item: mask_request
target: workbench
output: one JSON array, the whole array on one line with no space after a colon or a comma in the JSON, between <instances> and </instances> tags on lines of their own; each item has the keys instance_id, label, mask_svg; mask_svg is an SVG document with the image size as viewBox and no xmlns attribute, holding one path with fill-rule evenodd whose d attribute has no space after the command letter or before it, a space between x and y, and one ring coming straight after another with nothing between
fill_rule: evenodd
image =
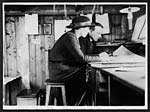
<instances>
[{"instance_id":1,"label":"workbench","mask_svg":"<svg viewBox=\"0 0 150 112\"><path fill-rule=\"evenodd\" d=\"M102 74L107 75L108 81L108 95L109 105L113 105L112 100L112 99L115 100L112 97L112 91L116 90L115 91L116 93L120 91L116 89L113 90L114 87L112 86L115 80L118 84L119 84L123 85L128 88L132 90L136 93L140 94L141 97L142 95L142 102L144 102L146 82L146 69L145 62L146 64L144 57L142 57L134 55L133 58L135 59L132 59L132 56L120 56L120 59L118 55L118 57L112 57L114 61L104 62L92 62L91 65L94 68ZM143 103L139 102L139 104L143 104L144 105ZM129 92L127 91L126 91L127 93ZM119 85L114 85L117 86Z\"/></svg>"}]
</instances>

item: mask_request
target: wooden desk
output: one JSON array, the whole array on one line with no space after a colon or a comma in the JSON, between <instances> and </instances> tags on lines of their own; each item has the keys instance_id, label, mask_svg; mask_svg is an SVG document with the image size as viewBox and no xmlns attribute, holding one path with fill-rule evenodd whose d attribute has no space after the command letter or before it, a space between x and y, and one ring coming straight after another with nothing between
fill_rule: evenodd
<instances>
[{"instance_id":1,"label":"wooden desk","mask_svg":"<svg viewBox=\"0 0 150 112\"><path fill-rule=\"evenodd\" d=\"M135 67L131 68L127 68L127 70L121 70L117 69L119 70L115 69L117 70L110 68L112 69L102 69L103 71L109 73L109 76L123 84L135 90L136 91L142 93L140 94L144 94L145 88L145 67Z\"/></svg>"},{"instance_id":2,"label":"wooden desk","mask_svg":"<svg viewBox=\"0 0 150 112\"><path fill-rule=\"evenodd\" d=\"M106 63L102 63L94 62L96 63L91 63L91 66L96 69L101 71L103 73L107 74L108 78L108 91L109 105L111 105L111 81L110 79L116 80L118 82L126 86L143 95L144 97L145 89L145 71L146 73L145 67L145 63L140 62L135 63L131 62L133 63L124 63L120 64L122 63L117 64L117 63L112 64Z\"/></svg>"},{"instance_id":3,"label":"wooden desk","mask_svg":"<svg viewBox=\"0 0 150 112\"><path fill-rule=\"evenodd\" d=\"M22 76L16 76L12 77L4 77L3 80L3 103L6 105L11 105L12 101L11 100L11 94L12 90L11 92L11 86L12 82L19 80L21 77ZM20 86L19 84L18 88ZM8 99L7 97L8 95Z\"/></svg>"}]
</instances>

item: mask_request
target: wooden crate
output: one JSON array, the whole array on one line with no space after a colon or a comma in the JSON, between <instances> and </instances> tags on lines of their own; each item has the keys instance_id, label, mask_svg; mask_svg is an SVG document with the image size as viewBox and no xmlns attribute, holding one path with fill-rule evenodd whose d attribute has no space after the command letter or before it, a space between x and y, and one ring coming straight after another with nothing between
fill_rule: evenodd
<instances>
[{"instance_id":1,"label":"wooden crate","mask_svg":"<svg viewBox=\"0 0 150 112\"><path fill-rule=\"evenodd\" d=\"M25 89L21 91L17 96L17 105L30 105L31 106L40 104L39 103L39 94L40 90L39 89L37 90Z\"/></svg>"}]
</instances>

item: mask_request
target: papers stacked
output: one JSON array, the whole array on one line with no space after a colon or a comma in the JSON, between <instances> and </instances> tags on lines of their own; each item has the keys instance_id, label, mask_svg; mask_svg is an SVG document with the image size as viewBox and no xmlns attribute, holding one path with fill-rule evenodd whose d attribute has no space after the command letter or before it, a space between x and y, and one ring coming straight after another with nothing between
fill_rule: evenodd
<instances>
[{"instance_id":1,"label":"papers stacked","mask_svg":"<svg viewBox=\"0 0 150 112\"><path fill-rule=\"evenodd\" d=\"M137 55L129 50L125 47L122 45L116 50L115 50L113 54L115 57L112 57L111 62L112 62L116 63L114 62L120 63L118 62L125 63L145 63L145 58L141 56Z\"/></svg>"},{"instance_id":2,"label":"papers stacked","mask_svg":"<svg viewBox=\"0 0 150 112\"><path fill-rule=\"evenodd\" d=\"M144 67L145 65L145 58L141 56L137 55L129 50L125 47L123 45L121 46L116 50L114 52L112 57L110 57L109 61L96 62L92 63L92 66L103 68L111 68L126 67L133 67L131 68L136 67Z\"/></svg>"}]
</instances>

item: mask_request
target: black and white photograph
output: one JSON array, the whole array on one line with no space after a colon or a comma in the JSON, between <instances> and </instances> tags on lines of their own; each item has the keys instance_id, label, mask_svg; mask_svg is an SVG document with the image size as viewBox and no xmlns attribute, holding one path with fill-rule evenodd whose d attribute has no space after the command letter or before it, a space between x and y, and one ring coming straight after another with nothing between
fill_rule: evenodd
<instances>
[{"instance_id":1,"label":"black and white photograph","mask_svg":"<svg viewBox=\"0 0 150 112\"><path fill-rule=\"evenodd\" d=\"M81 109L87 110L124 109L148 109L148 79L147 54L148 44L147 39L148 15L147 11L148 9L147 2L89 2L2 2L3 36L3 93L3 110L21 110L26 109L55 110L72 109L76 110Z\"/></svg>"}]
</instances>

